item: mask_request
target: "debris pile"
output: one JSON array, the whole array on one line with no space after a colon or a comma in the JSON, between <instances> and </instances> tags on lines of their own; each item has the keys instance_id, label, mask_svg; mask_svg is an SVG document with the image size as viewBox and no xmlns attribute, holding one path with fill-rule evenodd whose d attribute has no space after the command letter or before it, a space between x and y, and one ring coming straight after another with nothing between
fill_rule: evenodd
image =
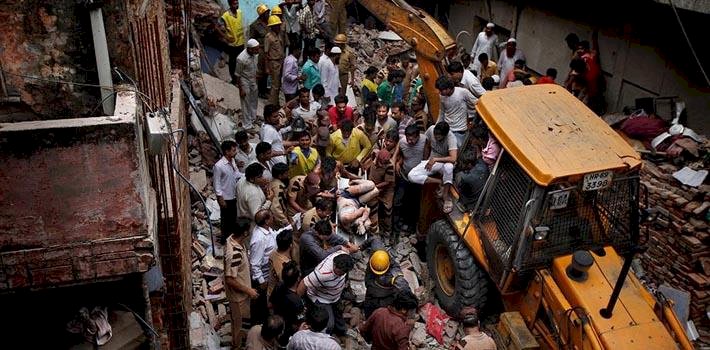
<instances>
[{"instance_id":1,"label":"debris pile","mask_svg":"<svg viewBox=\"0 0 710 350\"><path fill-rule=\"evenodd\" d=\"M387 41L379 38L380 31L374 30L367 30L364 25L356 24L352 24L348 33L348 40L349 44L354 50L356 57L356 63L355 80L356 86L360 86L361 82L364 77L364 71L371 65L381 69L385 66L387 57L394 55L401 55L412 50L411 46L406 41Z\"/></svg>"},{"instance_id":2,"label":"debris pile","mask_svg":"<svg viewBox=\"0 0 710 350\"><path fill-rule=\"evenodd\" d=\"M647 187L649 207L656 210L658 217L650 228L650 240L647 250L641 259L646 279L657 285L664 283L690 293L691 297L689 317L694 323L700 335L700 341L705 344L710 344L710 322L706 314L710 307L710 231L707 224L710 219L710 185L702 185L695 187L684 185L672 176L683 167L667 163L654 163L646 160L641 175L641 183ZM691 168L700 169L707 168L700 162L699 164L686 164Z\"/></svg>"}]
</instances>

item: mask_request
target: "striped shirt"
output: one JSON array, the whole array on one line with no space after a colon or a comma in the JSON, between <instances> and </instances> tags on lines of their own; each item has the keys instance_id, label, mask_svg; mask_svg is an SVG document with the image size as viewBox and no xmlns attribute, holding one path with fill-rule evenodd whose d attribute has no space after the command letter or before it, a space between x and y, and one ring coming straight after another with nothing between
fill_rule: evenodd
<instances>
[{"instance_id":1,"label":"striped shirt","mask_svg":"<svg viewBox=\"0 0 710 350\"><path fill-rule=\"evenodd\" d=\"M307 294L311 301L315 302L319 302L323 304L332 304L337 302L340 298L341 294L345 287L347 274L340 276L336 275L333 271L334 265L333 261L336 256L347 253L342 251L338 251L327 256L303 281L307 289Z\"/></svg>"}]
</instances>

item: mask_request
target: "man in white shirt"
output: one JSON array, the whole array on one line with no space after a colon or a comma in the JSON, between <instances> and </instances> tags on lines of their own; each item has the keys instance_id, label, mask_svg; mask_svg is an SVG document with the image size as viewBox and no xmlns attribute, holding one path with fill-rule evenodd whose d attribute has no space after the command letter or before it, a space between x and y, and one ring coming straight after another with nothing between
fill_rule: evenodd
<instances>
[{"instance_id":1,"label":"man in white shirt","mask_svg":"<svg viewBox=\"0 0 710 350\"><path fill-rule=\"evenodd\" d=\"M453 80L449 77L445 76L440 76L436 82L436 87L439 91L440 95L440 106L439 121L446 121L451 131L457 139L458 146L462 146L468 127L468 118L476 115L475 106L478 100L471 92L466 89L460 87L456 87Z\"/></svg>"},{"instance_id":2,"label":"man in white shirt","mask_svg":"<svg viewBox=\"0 0 710 350\"><path fill-rule=\"evenodd\" d=\"M234 157L237 152L237 144L233 141L227 140L222 142L221 147L223 156L220 160L216 162L213 168L213 185L220 208L220 218L221 230L223 235L230 235L234 233L237 215L237 207L236 192L237 182L242 175L235 162Z\"/></svg>"},{"instance_id":3,"label":"man in white shirt","mask_svg":"<svg viewBox=\"0 0 710 350\"><path fill-rule=\"evenodd\" d=\"M486 91L481 84L479 80L473 73L466 69L465 70L463 66L459 61L454 61L446 67L447 71L457 86L462 87L466 89L473 94L476 98L480 98Z\"/></svg>"},{"instance_id":4,"label":"man in white shirt","mask_svg":"<svg viewBox=\"0 0 710 350\"><path fill-rule=\"evenodd\" d=\"M239 172L244 173L246 166L256 161L256 155L255 150L249 142L249 137L246 131L240 129L235 135L235 139L237 146L236 154L234 158Z\"/></svg>"},{"instance_id":5,"label":"man in white shirt","mask_svg":"<svg viewBox=\"0 0 710 350\"><path fill-rule=\"evenodd\" d=\"M278 163L287 163L285 155L288 153L286 148L290 148L298 144L298 141L284 141L278 130L279 124L278 106L270 104L264 106L264 117L265 123L260 130L260 135L261 141L271 144L272 150L272 157L269 163L269 168Z\"/></svg>"},{"instance_id":6,"label":"man in white shirt","mask_svg":"<svg viewBox=\"0 0 710 350\"><path fill-rule=\"evenodd\" d=\"M480 67L481 63L479 62L478 58L481 53L486 53L490 60L496 61L498 57L498 36L492 32L495 26L493 23L488 23L482 32L479 33L473 46L471 52L472 63L470 68L480 74Z\"/></svg>"},{"instance_id":7,"label":"man in white shirt","mask_svg":"<svg viewBox=\"0 0 710 350\"><path fill-rule=\"evenodd\" d=\"M298 91L299 97L299 103L298 107L292 110L292 117L301 117L305 122L313 125L317 125L317 113L321 107L320 103L315 101L311 101L310 92L307 88L303 87Z\"/></svg>"},{"instance_id":8,"label":"man in white shirt","mask_svg":"<svg viewBox=\"0 0 710 350\"><path fill-rule=\"evenodd\" d=\"M302 296L307 293L306 301L310 304L309 308L315 306L323 307L327 311L329 315L328 325L327 329L330 334L341 336L347 331L347 327L340 311L336 304L339 300L347 282L347 274L354 268L354 259L344 250L333 253L327 257L308 275L300 282L297 289L297 293Z\"/></svg>"},{"instance_id":9,"label":"man in white shirt","mask_svg":"<svg viewBox=\"0 0 710 350\"><path fill-rule=\"evenodd\" d=\"M338 65L340 56L342 52L340 48L334 45L326 55L325 51L318 62L318 66L321 77L321 82L325 90L325 94L324 97L331 103L333 103L334 99L338 94L340 85Z\"/></svg>"},{"instance_id":10,"label":"man in white shirt","mask_svg":"<svg viewBox=\"0 0 710 350\"><path fill-rule=\"evenodd\" d=\"M246 168L245 175L237 183L237 210L239 215L253 220L257 211L261 209L269 209L271 205L271 200L273 197L273 193L267 189L267 194L261 189L269 183L263 176L264 168L259 164L253 163Z\"/></svg>"},{"instance_id":11,"label":"man in white shirt","mask_svg":"<svg viewBox=\"0 0 710 350\"><path fill-rule=\"evenodd\" d=\"M237 57L235 72L235 78L240 95L242 114L242 127L248 130L253 128L253 123L256 117L257 104L258 100L257 81L256 75L257 73L257 65L259 49L259 43L254 39L249 39L246 45L247 48L240 53Z\"/></svg>"},{"instance_id":12,"label":"man in white shirt","mask_svg":"<svg viewBox=\"0 0 710 350\"><path fill-rule=\"evenodd\" d=\"M426 140L424 150L424 154L425 160L410 171L408 177L411 182L422 185L425 183L442 183L441 193L443 201L443 213L449 213L453 208L453 204L450 198L450 187L453 182L453 176L454 164L457 160L458 150L456 139L453 134L449 129L449 125L443 121L439 121L436 125L432 126L426 131L425 136ZM442 177L441 181L430 176L440 173Z\"/></svg>"},{"instance_id":13,"label":"man in white shirt","mask_svg":"<svg viewBox=\"0 0 710 350\"><path fill-rule=\"evenodd\" d=\"M506 48L504 53L500 57L498 64L499 74L500 78L500 82L499 87L504 89L507 85L508 81L508 73L514 69L515 62L518 60L525 60L525 56L521 49L517 49L517 43L515 38L510 38L506 43Z\"/></svg>"},{"instance_id":14,"label":"man in white shirt","mask_svg":"<svg viewBox=\"0 0 710 350\"><path fill-rule=\"evenodd\" d=\"M268 315L267 292L271 270L270 256L276 249L276 236L282 231L286 229L291 229L290 225L277 231L272 230L273 218L270 209L260 209L254 216L255 225L252 231L249 247L249 258L251 269L252 288L256 289L259 295L256 299L252 300L251 311L251 318L253 323L260 323L264 321Z\"/></svg>"}]
</instances>

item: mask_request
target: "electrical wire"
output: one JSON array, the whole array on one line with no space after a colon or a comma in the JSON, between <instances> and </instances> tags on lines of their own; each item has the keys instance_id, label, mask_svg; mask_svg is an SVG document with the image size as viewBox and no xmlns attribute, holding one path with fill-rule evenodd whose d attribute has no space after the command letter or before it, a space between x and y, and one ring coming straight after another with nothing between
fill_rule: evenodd
<instances>
[{"instance_id":1,"label":"electrical wire","mask_svg":"<svg viewBox=\"0 0 710 350\"><path fill-rule=\"evenodd\" d=\"M701 62L690 40L686 31L685 27L682 22L673 0L668 0L669 3L681 28L683 34L697 64L709 88L710 86L710 79L707 74L703 67Z\"/></svg>"}]
</instances>

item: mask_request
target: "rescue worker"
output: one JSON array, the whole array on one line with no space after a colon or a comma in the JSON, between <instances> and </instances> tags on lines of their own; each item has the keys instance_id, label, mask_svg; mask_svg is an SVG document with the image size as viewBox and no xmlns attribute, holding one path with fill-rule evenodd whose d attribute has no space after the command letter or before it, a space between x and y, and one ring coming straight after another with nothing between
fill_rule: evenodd
<instances>
[{"instance_id":1,"label":"rescue worker","mask_svg":"<svg viewBox=\"0 0 710 350\"><path fill-rule=\"evenodd\" d=\"M269 8L264 4L260 4L256 10L259 17L249 25L249 33L250 37L257 40L262 48L264 45L266 34L269 32L268 23L270 12ZM265 63L265 55L260 55L258 63L257 77L258 79L258 96L261 98L266 98L267 79Z\"/></svg>"},{"instance_id":2,"label":"rescue worker","mask_svg":"<svg viewBox=\"0 0 710 350\"><path fill-rule=\"evenodd\" d=\"M277 163L271 168L272 175L272 179L268 186L272 193L274 193L274 198L270 207L274 221L273 226L278 229L292 224L292 218L286 215L288 204L287 206L288 200L286 196L286 189L289 181L288 170L288 166L283 163Z\"/></svg>"},{"instance_id":3,"label":"rescue worker","mask_svg":"<svg viewBox=\"0 0 710 350\"><path fill-rule=\"evenodd\" d=\"M237 58L237 62L235 70L235 79L240 92L240 97L242 112L242 128L248 130L253 129L253 123L256 118L256 113L258 100L257 89L257 77L259 53L260 46L258 41L250 38L247 42L247 48L241 52Z\"/></svg>"},{"instance_id":4,"label":"rescue worker","mask_svg":"<svg viewBox=\"0 0 710 350\"><path fill-rule=\"evenodd\" d=\"M319 221L330 218L333 212L334 205L334 201L332 199L324 198L318 198L315 202L314 207L305 212L302 217L302 230L306 231L310 229Z\"/></svg>"},{"instance_id":5,"label":"rescue worker","mask_svg":"<svg viewBox=\"0 0 710 350\"><path fill-rule=\"evenodd\" d=\"M268 25L270 30L266 35L264 42L265 69L271 80L271 87L268 100L269 104L279 105L279 96L281 88L281 76L284 57L285 59L285 45L282 38L281 31L281 27L282 21L276 16L271 15L268 20Z\"/></svg>"},{"instance_id":6,"label":"rescue worker","mask_svg":"<svg viewBox=\"0 0 710 350\"><path fill-rule=\"evenodd\" d=\"M332 8L330 16L330 28L333 33L345 33L347 29L346 24L347 16L346 7L352 0L328 0Z\"/></svg>"},{"instance_id":7,"label":"rescue worker","mask_svg":"<svg viewBox=\"0 0 710 350\"><path fill-rule=\"evenodd\" d=\"M275 5L271 11L271 15L279 18L282 22L281 29L279 36L284 44L284 55L286 50L290 45L290 40L287 34L288 25L284 17L284 13L280 5Z\"/></svg>"},{"instance_id":8,"label":"rescue worker","mask_svg":"<svg viewBox=\"0 0 710 350\"><path fill-rule=\"evenodd\" d=\"M354 52L347 44L347 36L341 33L336 35L333 42L340 48L342 52L340 56L339 67L340 93L342 95L346 95L348 85L354 86L354 82L356 62L356 57Z\"/></svg>"},{"instance_id":9,"label":"rescue worker","mask_svg":"<svg viewBox=\"0 0 710 350\"><path fill-rule=\"evenodd\" d=\"M239 0L229 0L229 10L225 11L220 18L218 30L221 34L223 43L225 44L223 50L228 56L228 66L232 84L236 84L235 71L237 56L244 50L245 40L243 18L241 9L239 9Z\"/></svg>"},{"instance_id":10,"label":"rescue worker","mask_svg":"<svg viewBox=\"0 0 710 350\"><path fill-rule=\"evenodd\" d=\"M294 147L289 156L289 177L292 178L301 175L307 175L317 168L320 163L320 158L316 149L311 146L311 138L309 133L304 131L300 133L298 138L299 142L299 146Z\"/></svg>"},{"instance_id":11,"label":"rescue worker","mask_svg":"<svg viewBox=\"0 0 710 350\"><path fill-rule=\"evenodd\" d=\"M259 295L258 291L251 287L250 277L251 275L248 252L246 248L247 234L249 233L250 219L241 217L237 219L234 232L227 238L224 250L225 291L229 301L231 313L232 334L239 334L242 327L242 319L250 319L250 300L256 299ZM241 349L242 337L233 337L232 344L232 349Z\"/></svg>"},{"instance_id":12,"label":"rescue worker","mask_svg":"<svg viewBox=\"0 0 710 350\"><path fill-rule=\"evenodd\" d=\"M396 260L391 258L390 254L385 248L381 240L376 236L364 242L361 246L361 251L368 251L371 253L365 277L366 291L365 299L363 306L365 317L368 318L378 308L391 305L398 291L410 291L409 285L405 279L400 267Z\"/></svg>"}]
</instances>

